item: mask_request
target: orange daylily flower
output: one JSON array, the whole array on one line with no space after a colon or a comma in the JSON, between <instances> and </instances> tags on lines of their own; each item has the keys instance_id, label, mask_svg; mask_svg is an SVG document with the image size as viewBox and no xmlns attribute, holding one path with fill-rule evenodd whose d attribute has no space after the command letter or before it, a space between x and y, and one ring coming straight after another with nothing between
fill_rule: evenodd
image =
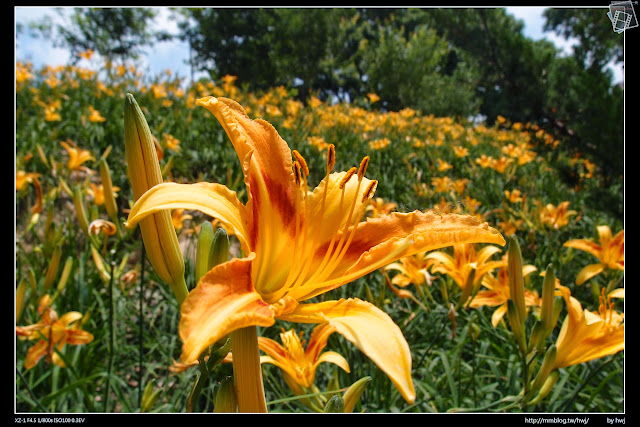
<instances>
[{"instance_id":1,"label":"orange daylily flower","mask_svg":"<svg viewBox=\"0 0 640 427\"><path fill-rule=\"evenodd\" d=\"M373 198L369 201L369 205L365 208L365 212L371 212L371 217L375 218L381 215L391 213L396 209L397 205L395 202L386 202L383 198L377 197Z\"/></svg>"},{"instance_id":2,"label":"orange daylily flower","mask_svg":"<svg viewBox=\"0 0 640 427\"><path fill-rule=\"evenodd\" d=\"M388 315L370 303L354 298L316 303L303 303L308 299L339 287L406 256L455 244L484 242L505 245L505 240L500 233L474 217L453 214L437 215L432 212L391 213L361 222L361 217L375 191L378 182L364 177L369 157L347 172L333 172L335 153L333 145L329 145L325 177L313 191L308 190L308 165L296 150L292 151L270 123L260 119L252 120L238 103L226 98L204 97L196 102L214 114L226 132L242 164L247 188L247 203L241 203L234 192L219 183L180 184L169 182L156 185L139 198L131 210L128 220L129 228L149 215L162 210L181 208L200 211L221 221L238 239L245 256L218 265L204 275L182 304L179 331L183 344L182 363L191 363L210 345L231 332L251 326L271 327L277 319L301 323L329 324L361 350L387 374L406 401L414 402L415 394L411 377L411 353L401 330Z\"/></svg>"},{"instance_id":3,"label":"orange daylily flower","mask_svg":"<svg viewBox=\"0 0 640 427\"><path fill-rule=\"evenodd\" d=\"M561 227L568 225L570 217L577 214L577 211L568 209L569 201L565 201L555 206L552 204L548 204L541 208L540 213L540 219L543 224L547 224L551 227L558 229Z\"/></svg>"},{"instance_id":4,"label":"orange daylily flower","mask_svg":"<svg viewBox=\"0 0 640 427\"><path fill-rule=\"evenodd\" d=\"M380 100L380 98L377 94L373 93L367 93L367 96L369 100L369 102L373 104L374 103Z\"/></svg>"},{"instance_id":5,"label":"orange daylily flower","mask_svg":"<svg viewBox=\"0 0 640 427\"><path fill-rule=\"evenodd\" d=\"M82 168L82 164L90 160L96 160L88 150L84 150L80 148L72 141L68 139L67 141L61 141L60 144L64 147L67 152L69 157L68 159L67 166L69 170L77 170Z\"/></svg>"},{"instance_id":6,"label":"orange daylily flower","mask_svg":"<svg viewBox=\"0 0 640 427\"><path fill-rule=\"evenodd\" d=\"M87 192L93 197L94 204L98 206L103 205L105 202L104 188L102 184L89 183L90 188L87 188ZM115 197L120 188L117 186L111 186Z\"/></svg>"},{"instance_id":7,"label":"orange daylily flower","mask_svg":"<svg viewBox=\"0 0 640 427\"><path fill-rule=\"evenodd\" d=\"M176 232L180 232L182 229L184 225L184 221L189 220L193 218L191 215L187 214L184 213L184 209L177 209L172 212L171 216L173 225L176 230Z\"/></svg>"},{"instance_id":8,"label":"orange daylily flower","mask_svg":"<svg viewBox=\"0 0 640 427\"><path fill-rule=\"evenodd\" d=\"M491 321L493 326L496 327L500 321L507 312L507 302L510 298L510 289L509 284L508 269L505 265L498 270L497 277L490 273L484 276L481 283L486 289L480 290L470 302L469 307L474 308L485 306L498 307L493 313ZM525 289L524 294L526 307L540 306L540 299L537 292ZM524 265L521 272L524 277L538 269L532 265Z\"/></svg>"},{"instance_id":9,"label":"orange daylily flower","mask_svg":"<svg viewBox=\"0 0 640 427\"><path fill-rule=\"evenodd\" d=\"M394 270L398 272L391 280L392 284L402 287L406 287L410 284L414 284L418 289L425 284L431 284L433 278L428 271L429 267L436 262L432 259L425 258L428 253L425 252L401 258L401 259L384 267L384 271Z\"/></svg>"},{"instance_id":10,"label":"orange daylily flower","mask_svg":"<svg viewBox=\"0 0 640 427\"><path fill-rule=\"evenodd\" d=\"M25 369L32 369L45 354L47 359L59 366L65 367L65 363L55 351L54 347L60 352L66 344L73 345L81 345L90 343L93 339L93 335L81 329L77 321L82 319L83 315L75 311L69 312L59 318L56 312L51 306L51 298L48 294L41 298L38 310L41 320L35 324L27 326L16 326L16 333L20 339L39 340L36 344L29 348L24 365Z\"/></svg>"},{"instance_id":11,"label":"orange daylily flower","mask_svg":"<svg viewBox=\"0 0 640 427\"><path fill-rule=\"evenodd\" d=\"M432 272L445 274L450 276L453 280L461 289L465 289L471 271L475 270L474 284L479 282L484 275L495 268L503 267L507 263L504 259L497 261L490 261L490 257L502 249L495 246L488 245L477 251L474 244L464 244L461 243L453 245L454 251L453 256L441 251L431 252L425 258L435 261L431 269Z\"/></svg>"},{"instance_id":12,"label":"orange daylily flower","mask_svg":"<svg viewBox=\"0 0 640 427\"><path fill-rule=\"evenodd\" d=\"M576 284L580 285L591 278L608 268L624 271L624 230L620 231L613 237L609 226L598 226L597 229L600 245L589 239L575 239L565 242L563 246L577 249L588 252L598 258L599 263L587 265L579 272L576 280Z\"/></svg>"},{"instance_id":13,"label":"orange daylily flower","mask_svg":"<svg viewBox=\"0 0 640 427\"><path fill-rule=\"evenodd\" d=\"M308 394L314 384L316 371L321 362L333 363L349 373L351 368L345 358L336 352L330 351L321 352L326 346L328 338L336 329L327 323L318 326L314 329L305 350L305 342L302 338L302 331L298 336L293 329L280 333L281 344L271 339L264 337L258 337L259 348L267 354L260 357L261 363L273 364L281 369L285 382L296 395Z\"/></svg>"},{"instance_id":14,"label":"orange daylily flower","mask_svg":"<svg viewBox=\"0 0 640 427\"><path fill-rule=\"evenodd\" d=\"M556 342L557 351L554 365L556 369L570 366L617 353L624 350L624 313L619 313L614 309L609 296L601 295L598 313L583 309L579 301L571 295L570 289L559 285L559 290L567 305L568 313L563 323Z\"/></svg>"},{"instance_id":15,"label":"orange daylily flower","mask_svg":"<svg viewBox=\"0 0 640 427\"><path fill-rule=\"evenodd\" d=\"M32 184L37 181L41 174L30 172L26 172L23 170L17 170L15 177L16 191L21 191L29 185L27 184Z\"/></svg>"},{"instance_id":16,"label":"orange daylily flower","mask_svg":"<svg viewBox=\"0 0 640 427\"><path fill-rule=\"evenodd\" d=\"M94 122L102 122L106 121L106 118L101 115L99 111L95 109L91 106L89 106L90 114L88 118L89 121Z\"/></svg>"}]
</instances>

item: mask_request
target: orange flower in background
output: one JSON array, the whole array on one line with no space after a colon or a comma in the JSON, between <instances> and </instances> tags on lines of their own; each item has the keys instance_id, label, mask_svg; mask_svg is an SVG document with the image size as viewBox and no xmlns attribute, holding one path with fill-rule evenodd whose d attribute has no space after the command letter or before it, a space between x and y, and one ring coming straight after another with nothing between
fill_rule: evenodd
<instances>
[{"instance_id":1,"label":"orange flower in background","mask_svg":"<svg viewBox=\"0 0 640 427\"><path fill-rule=\"evenodd\" d=\"M389 271L393 270L398 272L391 278L391 283L397 286L405 287L411 284L415 285L418 289L425 284L431 284L432 278L428 271L429 267L436 262L432 259L425 258L428 253L424 252L402 258L396 262L383 267L385 271Z\"/></svg>"},{"instance_id":2,"label":"orange flower in background","mask_svg":"<svg viewBox=\"0 0 640 427\"><path fill-rule=\"evenodd\" d=\"M478 251L474 244L453 244L453 256L443 251L430 252L425 258L435 261L430 271L433 273L441 273L450 276L457 285L462 289L466 288L469 276L474 269L475 271L474 284L479 282L485 274L496 268L506 265L505 260L493 261L490 260L491 256L501 251L501 248L491 245L485 246Z\"/></svg>"},{"instance_id":3,"label":"orange flower in background","mask_svg":"<svg viewBox=\"0 0 640 427\"><path fill-rule=\"evenodd\" d=\"M475 163L479 165L484 168L488 168L492 167L494 160L492 157L485 155L487 154L482 154L480 157L475 159Z\"/></svg>"},{"instance_id":4,"label":"orange flower in background","mask_svg":"<svg viewBox=\"0 0 640 427\"><path fill-rule=\"evenodd\" d=\"M179 152L180 150L180 140L169 134L165 133L163 134L165 146L169 149L175 152Z\"/></svg>"},{"instance_id":5,"label":"orange flower in background","mask_svg":"<svg viewBox=\"0 0 640 427\"><path fill-rule=\"evenodd\" d=\"M65 345L81 345L90 343L93 339L93 335L81 329L77 321L82 319L82 314L75 311L69 312L59 318L56 312L51 306L51 298L48 294L41 298L38 309L40 321L35 324L24 326L16 326L16 333L19 339L38 340L36 344L29 348L24 365L25 369L31 369L46 355L48 360L61 367L65 367L65 363L54 350L62 351Z\"/></svg>"},{"instance_id":6,"label":"orange flower in background","mask_svg":"<svg viewBox=\"0 0 640 427\"><path fill-rule=\"evenodd\" d=\"M437 165L438 163L437 170L440 172L442 172L453 168L453 165L441 159L437 159Z\"/></svg>"},{"instance_id":7,"label":"orange flower in background","mask_svg":"<svg viewBox=\"0 0 640 427\"><path fill-rule=\"evenodd\" d=\"M373 93L367 93L367 96L369 100L369 102L373 104L374 103L380 100L380 98L377 94Z\"/></svg>"},{"instance_id":8,"label":"orange flower in background","mask_svg":"<svg viewBox=\"0 0 640 427\"><path fill-rule=\"evenodd\" d=\"M64 148L67 152L68 156L67 168L70 170L78 170L83 168L84 163L90 160L96 160L88 150L84 150L78 147L77 144L69 139L65 141L61 141L60 143Z\"/></svg>"},{"instance_id":9,"label":"orange flower in background","mask_svg":"<svg viewBox=\"0 0 640 427\"><path fill-rule=\"evenodd\" d=\"M28 80L32 80L35 77L31 71L32 69L32 64L30 63L24 64L20 62L16 62L16 71L15 75L16 81L16 86Z\"/></svg>"},{"instance_id":10,"label":"orange flower in background","mask_svg":"<svg viewBox=\"0 0 640 427\"><path fill-rule=\"evenodd\" d=\"M571 295L570 289L559 285L560 292L566 303L568 313L563 323L556 342L557 351L554 365L555 369L566 367L614 354L624 349L624 313L618 313L611 302L611 296L607 297L603 294L600 298L600 305L597 313L583 309L579 301Z\"/></svg>"},{"instance_id":11,"label":"orange flower in background","mask_svg":"<svg viewBox=\"0 0 640 427\"><path fill-rule=\"evenodd\" d=\"M191 215L187 214L184 213L184 209L175 209L172 213L172 222L176 231L176 232L180 232L184 226L184 222L193 218Z\"/></svg>"},{"instance_id":12,"label":"orange flower in background","mask_svg":"<svg viewBox=\"0 0 640 427\"><path fill-rule=\"evenodd\" d=\"M373 140L369 142L369 147L372 149L378 150L382 149L386 147L390 144L391 141L387 138L383 138L379 139Z\"/></svg>"},{"instance_id":13,"label":"orange flower in background","mask_svg":"<svg viewBox=\"0 0 640 427\"><path fill-rule=\"evenodd\" d=\"M106 118L101 115L99 111L95 109L91 106L89 106L90 114L88 118L89 121L94 122L102 122L106 121Z\"/></svg>"},{"instance_id":14,"label":"orange flower in background","mask_svg":"<svg viewBox=\"0 0 640 427\"><path fill-rule=\"evenodd\" d=\"M521 202L523 201L522 194L519 189L514 189L513 191L505 190L504 192L505 196L510 203L516 203Z\"/></svg>"},{"instance_id":15,"label":"orange flower in background","mask_svg":"<svg viewBox=\"0 0 640 427\"><path fill-rule=\"evenodd\" d=\"M453 181L452 180L451 186L455 191L458 194L463 194L465 191L467 186L470 181L470 180L465 178L461 178Z\"/></svg>"},{"instance_id":16,"label":"orange flower in background","mask_svg":"<svg viewBox=\"0 0 640 427\"><path fill-rule=\"evenodd\" d=\"M450 189L451 184L451 180L449 177L445 176L446 177L434 177L431 179L431 183L434 188L435 193L436 192L448 192Z\"/></svg>"},{"instance_id":17,"label":"orange flower in background","mask_svg":"<svg viewBox=\"0 0 640 427\"><path fill-rule=\"evenodd\" d=\"M369 205L365 208L365 212L371 212L371 217L374 218L386 214L393 212L396 209L397 205L395 202L386 202L383 198L377 197L369 200Z\"/></svg>"},{"instance_id":18,"label":"orange flower in background","mask_svg":"<svg viewBox=\"0 0 640 427\"><path fill-rule=\"evenodd\" d=\"M318 149L320 151L326 150L329 145L324 139L323 137L319 136L310 136L308 137L307 138L307 142Z\"/></svg>"},{"instance_id":19,"label":"orange flower in background","mask_svg":"<svg viewBox=\"0 0 640 427\"><path fill-rule=\"evenodd\" d=\"M303 332L297 333L292 329L280 332L280 338L282 345L270 338L258 337L258 346L266 355L260 357L261 363L271 364L280 368L285 382L296 395L302 395L310 392L314 384L317 369L321 363L326 362L335 364L349 374L350 368L346 359L338 353L331 351L323 351L331 334L335 332L335 328L328 323L324 323L314 328L308 343L302 340Z\"/></svg>"},{"instance_id":20,"label":"orange flower in background","mask_svg":"<svg viewBox=\"0 0 640 427\"><path fill-rule=\"evenodd\" d=\"M22 170L17 170L15 177L16 191L20 191L26 188L30 184L39 179L40 174L36 173L29 173Z\"/></svg>"},{"instance_id":21,"label":"orange flower in background","mask_svg":"<svg viewBox=\"0 0 640 427\"><path fill-rule=\"evenodd\" d=\"M452 147L455 155L460 158L467 156L469 152L467 148L460 146L454 146Z\"/></svg>"},{"instance_id":22,"label":"orange flower in background","mask_svg":"<svg viewBox=\"0 0 640 427\"><path fill-rule=\"evenodd\" d=\"M328 146L325 177L313 191L308 191L308 164L296 150L292 151L269 122L258 119L252 120L237 102L224 98L204 97L196 102L214 114L226 132L242 164L247 188L247 203L241 203L234 192L218 183L179 184L167 182L156 185L139 198L131 210L128 220L129 228L150 214L168 209L180 208L198 210L221 221L238 239L245 257L233 259L217 266L204 275L182 304L179 332L183 342L182 363L192 363L208 346L232 332L254 326L272 326L277 318L289 322L328 324L354 344L386 373L406 401L414 402L415 394L411 377L411 353L402 332L389 316L372 304L355 298L309 303L305 301L339 287L406 256L455 244L483 242L505 245L504 238L494 229L474 217L453 214L437 215L431 212L391 213L361 222L364 211L375 191L378 182L365 177L369 157L347 172L333 172L335 153L333 145Z\"/></svg>"},{"instance_id":23,"label":"orange flower in background","mask_svg":"<svg viewBox=\"0 0 640 427\"><path fill-rule=\"evenodd\" d=\"M577 211L568 209L570 202L565 200L558 205L548 204L542 207L539 214L541 222L553 228L558 229L564 226L568 225L571 216L576 215Z\"/></svg>"},{"instance_id":24,"label":"orange flower in background","mask_svg":"<svg viewBox=\"0 0 640 427\"><path fill-rule=\"evenodd\" d=\"M504 173L509 165L513 163L513 159L505 157L506 156L501 156L500 158L492 160L490 167L500 173Z\"/></svg>"},{"instance_id":25,"label":"orange flower in background","mask_svg":"<svg viewBox=\"0 0 640 427\"><path fill-rule=\"evenodd\" d=\"M105 202L104 189L102 184L89 183L89 187L86 192L91 195L94 200L94 204L99 206L104 204ZM121 190L118 186L113 186L112 189L114 193L115 198L117 191Z\"/></svg>"},{"instance_id":26,"label":"orange flower in background","mask_svg":"<svg viewBox=\"0 0 640 427\"><path fill-rule=\"evenodd\" d=\"M505 266L500 267L496 276L490 273L486 274L482 279L481 285L486 289L480 290L470 302L469 307L474 308L485 306L498 307L493 313L491 320L493 326L496 327L500 321L507 312L507 302L510 298L510 292L508 272L506 265L506 256L504 256ZM536 306L540 306L540 299L537 292L525 289L524 293L526 307ZM536 266L530 265L523 265L522 272L523 277L528 275L537 270Z\"/></svg>"},{"instance_id":27,"label":"orange flower in background","mask_svg":"<svg viewBox=\"0 0 640 427\"><path fill-rule=\"evenodd\" d=\"M87 50L78 53L78 56L81 58L88 60L90 60L94 53L95 52L91 49L87 49Z\"/></svg>"},{"instance_id":28,"label":"orange flower in background","mask_svg":"<svg viewBox=\"0 0 640 427\"><path fill-rule=\"evenodd\" d=\"M597 228L599 239L599 244L589 239L576 239L570 240L564 243L564 247L575 248L587 252L596 257L600 262L588 265L579 272L576 280L576 284L580 285L602 272L607 268L611 269L624 271L624 230L621 230L613 237L609 226L604 225Z\"/></svg>"}]
</instances>

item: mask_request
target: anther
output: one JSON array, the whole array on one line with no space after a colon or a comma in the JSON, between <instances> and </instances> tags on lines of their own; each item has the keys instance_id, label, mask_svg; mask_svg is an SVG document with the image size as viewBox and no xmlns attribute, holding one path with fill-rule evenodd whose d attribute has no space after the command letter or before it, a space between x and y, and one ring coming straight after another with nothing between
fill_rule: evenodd
<instances>
[{"instance_id":1,"label":"anther","mask_svg":"<svg viewBox=\"0 0 640 427\"><path fill-rule=\"evenodd\" d=\"M308 166L306 161L302 156L297 150L293 150L292 153L295 158L299 163L302 170L305 176L309 176L309 171Z\"/></svg>"},{"instance_id":2,"label":"anther","mask_svg":"<svg viewBox=\"0 0 640 427\"><path fill-rule=\"evenodd\" d=\"M335 164L335 148L334 144L330 144L327 150L327 173L329 173L332 171Z\"/></svg>"},{"instance_id":3,"label":"anther","mask_svg":"<svg viewBox=\"0 0 640 427\"><path fill-rule=\"evenodd\" d=\"M302 180L301 171L301 167L298 161L294 161L293 166L293 170L295 178L296 184L299 186Z\"/></svg>"},{"instance_id":4,"label":"anther","mask_svg":"<svg viewBox=\"0 0 640 427\"><path fill-rule=\"evenodd\" d=\"M356 172L356 168L354 167L353 167L347 171L345 175L342 179L339 184L339 188L342 189L343 189L346 184Z\"/></svg>"},{"instance_id":5,"label":"anther","mask_svg":"<svg viewBox=\"0 0 640 427\"><path fill-rule=\"evenodd\" d=\"M377 180L372 180L367 187L365 191L361 200L361 203L363 203L367 200L373 197L374 194L377 188L378 182Z\"/></svg>"},{"instance_id":6,"label":"anther","mask_svg":"<svg viewBox=\"0 0 640 427\"><path fill-rule=\"evenodd\" d=\"M369 156L365 156L361 162L358 171L358 180L360 180L363 178L367 168L369 161L370 157Z\"/></svg>"}]
</instances>

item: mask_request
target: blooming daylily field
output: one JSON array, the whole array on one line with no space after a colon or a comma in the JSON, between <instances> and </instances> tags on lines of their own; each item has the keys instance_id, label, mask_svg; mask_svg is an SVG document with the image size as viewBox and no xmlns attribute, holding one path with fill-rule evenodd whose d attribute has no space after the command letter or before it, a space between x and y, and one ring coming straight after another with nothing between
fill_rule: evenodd
<instances>
[{"instance_id":1,"label":"blooming daylily field","mask_svg":"<svg viewBox=\"0 0 640 427\"><path fill-rule=\"evenodd\" d=\"M16 194L15 311L16 411L27 412L623 412L624 408L624 238L623 207L598 202L605 176L598 166L539 125L511 121L506 113L493 122L476 122L406 109L391 112L378 109L379 99L374 93L345 105L311 97L303 102L284 86L252 94L236 84L234 76L189 84L169 72L149 77L130 64L99 64L86 52L78 65L35 69L28 63L16 63ZM606 188L622 206L623 177L611 177Z\"/></svg>"}]
</instances>

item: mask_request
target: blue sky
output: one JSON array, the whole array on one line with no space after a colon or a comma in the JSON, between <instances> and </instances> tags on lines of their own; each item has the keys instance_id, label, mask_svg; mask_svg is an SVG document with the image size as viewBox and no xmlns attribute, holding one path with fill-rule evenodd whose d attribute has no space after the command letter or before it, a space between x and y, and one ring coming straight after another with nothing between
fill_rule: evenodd
<instances>
[{"instance_id":1,"label":"blue sky","mask_svg":"<svg viewBox=\"0 0 640 427\"><path fill-rule=\"evenodd\" d=\"M185 78L189 78L189 69L186 63L188 56L187 44L178 41L157 43L142 59L142 68L155 75L169 69L175 74ZM16 42L16 60L30 60L36 69L46 64L51 65L64 65L68 63L69 53L64 49L54 48L48 40L34 39L24 35L20 35ZM524 22L523 34L533 40L546 39L552 41L559 48L569 53L574 41L565 39L550 32L543 32L544 18L542 14L546 7L528 6L526 7L507 7L508 12ZM47 7L15 7L15 22L26 24L47 15L57 22L65 22L53 8ZM169 19L168 8L160 7L156 25L174 34L178 33L177 25ZM623 75L621 67L614 69L614 82L619 82L623 80ZM603 10L603 19L606 19L606 6Z\"/></svg>"}]
</instances>

